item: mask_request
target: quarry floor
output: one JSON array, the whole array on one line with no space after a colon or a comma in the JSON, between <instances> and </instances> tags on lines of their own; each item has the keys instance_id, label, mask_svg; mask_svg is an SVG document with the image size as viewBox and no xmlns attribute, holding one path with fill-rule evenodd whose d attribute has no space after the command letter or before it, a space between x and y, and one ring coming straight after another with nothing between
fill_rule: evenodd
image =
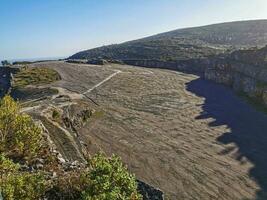
<instances>
[{"instance_id":1,"label":"quarry floor","mask_svg":"<svg viewBox=\"0 0 267 200\"><path fill-rule=\"evenodd\" d=\"M74 98L82 96L89 101L94 101L103 112L99 117L93 119L79 131L92 154L100 149L109 154L114 153L120 155L131 171L140 179L164 191L167 198L177 200L184 199L188 200L199 199L211 200L218 199L230 200L259 199L267 199L267 118L265 114L256 110L232 92L231 89L205 80L195 75L159 69L152 69L115 64L102 66L72 64L61 62L45 62L32 65L38 67L51 67L60 73L62 80L52 84L51 86L63 88L65 92L71 94Z\"/></svg>"}]
</instances>

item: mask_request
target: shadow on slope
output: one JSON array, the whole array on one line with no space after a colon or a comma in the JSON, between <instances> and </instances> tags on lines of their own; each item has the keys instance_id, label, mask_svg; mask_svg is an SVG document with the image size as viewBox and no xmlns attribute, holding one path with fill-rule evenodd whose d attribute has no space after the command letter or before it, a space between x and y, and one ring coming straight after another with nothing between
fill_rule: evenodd
<instances>
[{"instance_id":1,"label":"shadow on slope","mask_svg":"<svg viewBox=\"0 0 267 200\"><path fill-rule=\"evenodd\" d=\"M238 153L236 157L238 161L242 162L243 158L246 158L255 165L249 172L250 177L256 180L261 189L257 193L257 200L263 199L267 199L267 116L263 113L259 112L235 95L231 89L200 78L187 83L187 90L201 97L205 98L204 104L202 105L203 111L197 119L213 118L216 120L212 122L211 121L210 126L214 126L227 125L231 131L223 134L217 140L224 144L234 143L238 148ZM228 149L230 150L223 151L222 154L230 153L233 149Z\"/></svg>"}]
</instances>

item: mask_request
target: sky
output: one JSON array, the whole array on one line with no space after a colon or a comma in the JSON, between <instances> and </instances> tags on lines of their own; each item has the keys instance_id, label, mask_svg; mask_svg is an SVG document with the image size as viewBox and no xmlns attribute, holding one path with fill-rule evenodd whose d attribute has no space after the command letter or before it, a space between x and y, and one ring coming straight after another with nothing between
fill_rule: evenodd
<instances>
[{"instance_id":1,"label":"sky","mask_svg":"<svg viewBox=\"0 0 267 200\"><path fill-rule=\"evenodd\" d=\"M180 28L198 26L222 22L257 19L267 19L267 0L0 0L0 60L7 59L39 58L52 57L67 57L79 51L105 45L119 43L148 36L155 34Z\"/></svg>"}]
</instances>

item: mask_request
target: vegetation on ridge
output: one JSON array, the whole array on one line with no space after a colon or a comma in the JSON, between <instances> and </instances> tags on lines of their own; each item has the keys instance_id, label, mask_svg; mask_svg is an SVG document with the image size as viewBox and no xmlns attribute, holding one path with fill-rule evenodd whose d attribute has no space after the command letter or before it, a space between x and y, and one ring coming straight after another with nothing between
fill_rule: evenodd
<instances>
[{"instance_id":1,"label":"vegetation on ridge","mask_svg":"<svg viewBox=\"0 0 267 200\"><path fill-rule=\"evenodd\" d=\"M55 81L60 80L60 76L55 70L48 68L34 68L24 67L20 69L20 71L15 74L14 78L14 82L13 87L16 88L23 88L29 85L35 85L46 84L51 83Z\"/></svg>"},{"instance_id":2,"label":"vegetation on ridge","mask_svg":"<svg viewBox=\"0 0 267 200\"><path fill-rule=\"evenodd\" d=\"M24 200L47 199L66 199L103 200L138 200L142 198L137 191L137 186L135 176L129 173L118 156L107 157L102 153L96 155L88 158L87 164L77 169L69 169L66 171L63 166L56 161L57 159L48 149L46 139L42 132L42 129L34 123L33 119L28 115L21 113L19 104L13 100L10 96L5 96L0 102L0 198L7 200L12 200L19 199ZM42 160L42 166L33 164L38 161Z\"/></svg>"},{"instance_id":3,"label":"vegetation on ridge","mask_svg":"<svg viewBox=\"0 0 267 200\"><path fill-rule=\"evenodd\" d=\"M133 59L154 59L166 61L173 60L196 59L215 55L243 47L262 46L267 44L267 20L255 20L253 21L247 21L224 23L206 26L190 28L180 29L156 35L149 37L120 44L110 45L84 51L77 53L70 57L70 59L91 59L98 58L122 60Z\"/></svg>"},{"instance_id":4,"label":"vegetation on ridge","mask_svg":"<svg viewBox=\"0 0 267 200\"><path fill-rule=\"evenodd\" d=\"M42 139L41 130L33 121L29 115L24 114L20 113L20 107L18 103L13 100L10 96L5 96L0 102L0 153L4 152L6 154L12 157L15 157L26 160L29 160L37 156L41 148L42 143Z\"/></svg>"}]
</instances>

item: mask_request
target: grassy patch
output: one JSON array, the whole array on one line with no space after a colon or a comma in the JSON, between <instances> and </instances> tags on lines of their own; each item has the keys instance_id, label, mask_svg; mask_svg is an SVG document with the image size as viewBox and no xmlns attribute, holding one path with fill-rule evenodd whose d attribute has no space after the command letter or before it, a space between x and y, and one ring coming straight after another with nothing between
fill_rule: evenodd
<instances>
[{"instance_id":1,"label":"grassy patch","mask_svg":"<svg viewBox=\"0 0 267 200\"><path fill-rule=\"evenodd\" d=\"M39 85L51 83L55 81L60 80L60 76L55 70L47 68L22 68L20 71L15 74L14 78L14 82L13 87L16 88L23 88L29 85Z\"/></svg>"},{"instance_id":2,"label":"grassy patch","mask_svg":"<svg viewBox=\"0 0 267 200\"><path fill-rule=\"evenodd\" d=\"M60 112L58 110L54 109L52 113L52 118L55 119L59 119L60 117Z\"/></svg>"}]
</instances>

